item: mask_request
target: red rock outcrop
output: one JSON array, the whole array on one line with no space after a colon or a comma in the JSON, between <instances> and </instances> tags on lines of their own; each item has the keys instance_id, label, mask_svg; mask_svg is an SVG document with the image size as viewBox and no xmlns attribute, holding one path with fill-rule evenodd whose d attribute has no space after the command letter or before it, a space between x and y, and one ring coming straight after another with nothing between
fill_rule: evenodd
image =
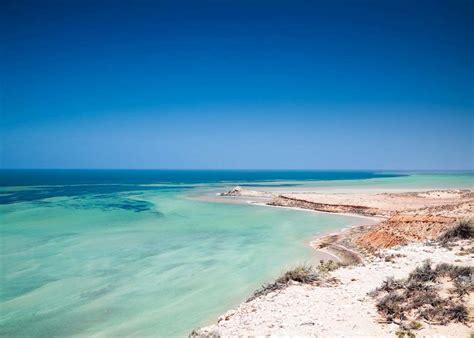
<instances>
[{"instance_id":1,"label":"red rock outcrop","mask_svg":"<svg viewBox=\"0 0 474 338\"><path fill-rule=\"evenodd\" d=\"M455 223L456 219L449 217L426 215L408 215L398 214L385 221L382 222L367 232L354 239L355 244L370 251L404 244L415 241L419 241L431 239L435 239L448 229Z\"/></svg>"}]
</instances>

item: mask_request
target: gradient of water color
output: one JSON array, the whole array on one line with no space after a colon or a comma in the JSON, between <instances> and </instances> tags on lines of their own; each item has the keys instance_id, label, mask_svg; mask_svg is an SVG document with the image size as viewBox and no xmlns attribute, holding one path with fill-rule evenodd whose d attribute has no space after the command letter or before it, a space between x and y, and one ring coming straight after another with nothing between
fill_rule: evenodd
<instances>
[{"instance_id":1,"label":"gradient of water color","mask_svg":"<svg viewBox=\"0 0 474 338\"><path fill-rule=\"evenodd\" d=\"M359 222L356 218L251 205L238 205L203 202L189 197L224 189L235 184L232 180L248 185L273 186L365 187L369 186L450 187L472 187L472 174L398 175L378 175L374 173L274 172L193 173L169 172L161 179L159 173L137 171L107 175L104 171L67 173L65 178L57 174L30 171L26 173L1 172L3 187L0 192L1 237L0 334L4 336L68 336L72 335L105 336L130 335L185 336L195 327L209 323L219 314L243 300L263 283L272 279L289 266L315 258L307 242L313 235Z\"/></svg>"}]
</instances>

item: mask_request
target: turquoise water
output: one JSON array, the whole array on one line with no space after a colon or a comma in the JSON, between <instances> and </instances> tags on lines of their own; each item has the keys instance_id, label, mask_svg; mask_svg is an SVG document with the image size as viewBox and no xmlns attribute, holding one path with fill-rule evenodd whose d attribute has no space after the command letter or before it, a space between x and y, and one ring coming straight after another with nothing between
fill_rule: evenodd
<instances>
[{"instance_id":1,"label":"turquoise water","mask_svg":"<svg viewBox=\"0 0 474 338\"><path fill-rule=\"evenodd\" d=\"M255 188L262 190L290 191L307 190L316 189L313 191L323 191L344 190L349 191L363 189L370 192L386 191L399 189L406 190L447 189L474 189L474 172L459 172L441 173L433 172L429 173L411 172L404 172L398 173L394 172L392 173L383 173L388 176L381 176L377 175L367 178L365 177L337 179L332 180L324 179L311 179L301 180L297 178L290 180L283 179L270 182L253 182L237 183L250 189ZM225 189L229 189L237 184L236 182L225 184Z\"/></svg>"},{"instance_id":2,"label":"turquoise water","mask_svg":"<svg viewBox=\"0 0 474 338\"><path fill-rule=\"evenodd\" d=\"M327 181L317 181L307 182L304 186L321 187L340 187L349 188L353 187L358 188L381 189L428 189L457 189L461 188L466 189L474 189L474 174L466 172L464 173L404 173L402 176L386 178L387 177L379 178L377 177L369 179L351 180L341 180L333 182Z\"/></svg>"},{"instance_id":3,"label":"turquoise water","mask_svg":"<svg viewBox=\"0 0 474 338\"><path fill-rule=\"evenodd\" d=\"M332 229L337 229L361 221L354 218L250 205L240 205L202 202L188 196L234 184L218 177L199 184L195 181L161 182L155 178L130 182L121 177L117 183L97 184L98 177L92 175L96 181L64 182L55 185L43 178L45 185L23 179L0 190L1 242L0 334L4 336L131 336L185 336L194 328L212 322L220 314L246 298L263 283L274 278L286 268L301 262L309 262L315 258L307 242L313 235ZM470 186L473 176L445 175L443 179L412 176L389 176L369 179L362 173L358 182L363 186L377 180L378 184L401 184L400 180L415 186L414 181L424 185L454 184L460 186ZM251 180L246 172L248 184L325 185L329 182L303 178L289 175L280 180L272 177L270 182L261 178ZM332 184L354 186L354 175L332 180Z\"/></svg>"}]
</instances>

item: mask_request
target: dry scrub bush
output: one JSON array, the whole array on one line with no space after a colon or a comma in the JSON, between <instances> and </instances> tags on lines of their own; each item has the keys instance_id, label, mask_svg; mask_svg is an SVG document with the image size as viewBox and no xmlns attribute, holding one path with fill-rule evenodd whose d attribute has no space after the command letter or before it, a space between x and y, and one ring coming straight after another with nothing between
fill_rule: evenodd
<instances>
[{"instance_id":1,"label":"dry scrub bush","mask_svg":"<svg viewBox=\"0 0 474 338\"><path fill-rule=\"evenodd\" d=\"M410 273L407 279L401 280L396 280L391 277L386 279L379 288L369 294L377 299L376 307L380 314L389 322L394 322L401 325L404 333L411 329L408 325L409 321L423 320L431 324L440 324L444 325L450 322L467 322L469 315L464 300L465 296L474 291L474 268L470 267L458 266L443 263L434 268L429 261L425 261L422 266L418 267ZM439 291L452 284L455 289L447 290L451 295L443 298Z\"/></svg>"}]
</instances>

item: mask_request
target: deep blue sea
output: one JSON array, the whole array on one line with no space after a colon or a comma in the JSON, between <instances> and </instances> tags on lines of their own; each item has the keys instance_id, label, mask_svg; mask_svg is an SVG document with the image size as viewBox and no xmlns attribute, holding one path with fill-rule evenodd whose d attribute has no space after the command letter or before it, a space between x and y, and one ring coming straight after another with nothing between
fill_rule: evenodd
<instances>
[{"instance_id":1,"label":"deep blue sea","mask_svg":"<svg viewBox=\"0 0 474 338\"><path fill-rule=\"evenodd\" d=\"M182 183L186 184L207 183L232 182L289 181L320 180L318 181L363 179L391 177L401 176L401 174L366 171L315 171L293 170L105 170L16 170L0 170L0 186L50 185L93 184L141 184L170 183L175 184Z\"/></svg>"}]
</instances>

